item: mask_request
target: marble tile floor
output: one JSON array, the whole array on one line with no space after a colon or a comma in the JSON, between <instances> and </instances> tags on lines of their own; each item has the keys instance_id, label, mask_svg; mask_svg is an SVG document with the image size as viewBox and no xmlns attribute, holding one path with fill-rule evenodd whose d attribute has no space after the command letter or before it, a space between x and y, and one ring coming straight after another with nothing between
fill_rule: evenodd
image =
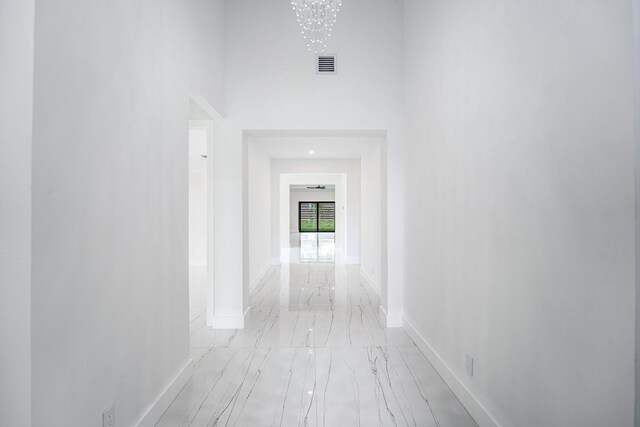
<instances>
[{"instance_id":1,"label":"marble tile floor","mask_svg":"<svg viewBox=\"0 0 640 427\"><path fill-rule=\"evenodd\" d=\"M401 328L383 328L378 315L379 300L360 277L359 267L327 263L293 263L272 268L251 293L251 317L245 330L213 330L205 326L204 283L204 269L194 269L191 290L191 348L194 368L192 377L159 421L158 426L239 426L243 427L278 426L346 426L477 426L473 420L412 341Z\"/></svg>"}]
</instances>

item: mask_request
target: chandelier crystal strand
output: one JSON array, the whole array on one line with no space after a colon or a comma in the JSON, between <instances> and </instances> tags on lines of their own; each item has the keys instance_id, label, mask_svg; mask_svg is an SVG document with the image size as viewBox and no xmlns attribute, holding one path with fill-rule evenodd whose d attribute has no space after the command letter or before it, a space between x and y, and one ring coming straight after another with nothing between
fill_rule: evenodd
<instances>
[{"instance_id":1,"label":"chandelier crystal strand","mask_svg":"<svg viewBox=\"0 0 640 427\"><path fill-rule=\"evenodd\" d=\"M317 53L325 51L327 38L330 37L333 27L336 22L338 13L342 4L342 0L291 0L291 4L296 14L297 20L300 24L302 36L307 42L307 47L309 51L313 50Z\"/></svg>"}]
</instances>

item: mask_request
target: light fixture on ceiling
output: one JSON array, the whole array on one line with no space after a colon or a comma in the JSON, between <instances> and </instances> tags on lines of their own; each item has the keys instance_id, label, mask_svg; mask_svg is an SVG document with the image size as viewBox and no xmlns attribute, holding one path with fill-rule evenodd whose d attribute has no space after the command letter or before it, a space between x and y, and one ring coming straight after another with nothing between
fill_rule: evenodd
<instances>
[{"instance_id":1,"label":"light fixture on ceiling","mask_svg":"<svg viewBox=\"0 0 640 427\"><path fill-rule=\"evenodd\" d=\"M331 32L337 19L337 15L342 5L342 0L291 0L291 4L296 14L297 20L300 24L302 36L307 42L307 47L309 51L314 50L316 53L325 51L326 45L326 39L331 36Z\"/></svg>"},{"instance_id":2,"label":"light fixture on ceiling","mask_svg":"<svg viewBox=\"0 0 640 427\"><path fill-rule=\"evenodd\" d=\"M315 152L314 150L310 150L308 153L310 154L308 155L312 155L316 153Z\"/></svg>"}]
</instances>

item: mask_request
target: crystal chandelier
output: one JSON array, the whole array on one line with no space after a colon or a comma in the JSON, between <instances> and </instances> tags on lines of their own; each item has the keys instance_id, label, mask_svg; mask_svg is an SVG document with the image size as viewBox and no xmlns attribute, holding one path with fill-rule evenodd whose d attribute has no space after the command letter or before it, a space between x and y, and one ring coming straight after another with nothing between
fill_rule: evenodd
<instances>
[{"instance_id":1,"label":"crystal chandelier","mask_svg":"<svg viewBox=\"0 0 640 427\"><path fill-rule=\"evenodd\" d=\"M316 53L325 51L326 46L326 39L330 37L332 28L336 21L339 10L342 4L342 0L290 0L300 25L303 37L307 42L307 47L309 51L314 50Z\"/></svg>"}]
</instances>

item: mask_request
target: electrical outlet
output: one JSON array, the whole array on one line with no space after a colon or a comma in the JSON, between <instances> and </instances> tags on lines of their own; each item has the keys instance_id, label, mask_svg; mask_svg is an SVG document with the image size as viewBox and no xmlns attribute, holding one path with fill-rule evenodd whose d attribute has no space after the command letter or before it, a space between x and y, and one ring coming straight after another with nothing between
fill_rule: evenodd
<instances>
[{"instance_id":1,"label":"electrical outlet","mask_svg":"<svg viewBox=\"0 0 640 427\"><path fill-rule=\"evenodd\" d=\"M467 355L466 356L466 371L469 376L473 376L474 372L474 360L471 356Z\"/></svg>"},{"instance_id":2,"label":"electrical outlet","mask_svg":"<svg viewBox=\"0 0 640 427\"><path fill-rule=\"evenodd\" d=\"M102 427L115 427L115 404L112 404L103 412L102 417Z\"/></svg>"}]
</instances>

